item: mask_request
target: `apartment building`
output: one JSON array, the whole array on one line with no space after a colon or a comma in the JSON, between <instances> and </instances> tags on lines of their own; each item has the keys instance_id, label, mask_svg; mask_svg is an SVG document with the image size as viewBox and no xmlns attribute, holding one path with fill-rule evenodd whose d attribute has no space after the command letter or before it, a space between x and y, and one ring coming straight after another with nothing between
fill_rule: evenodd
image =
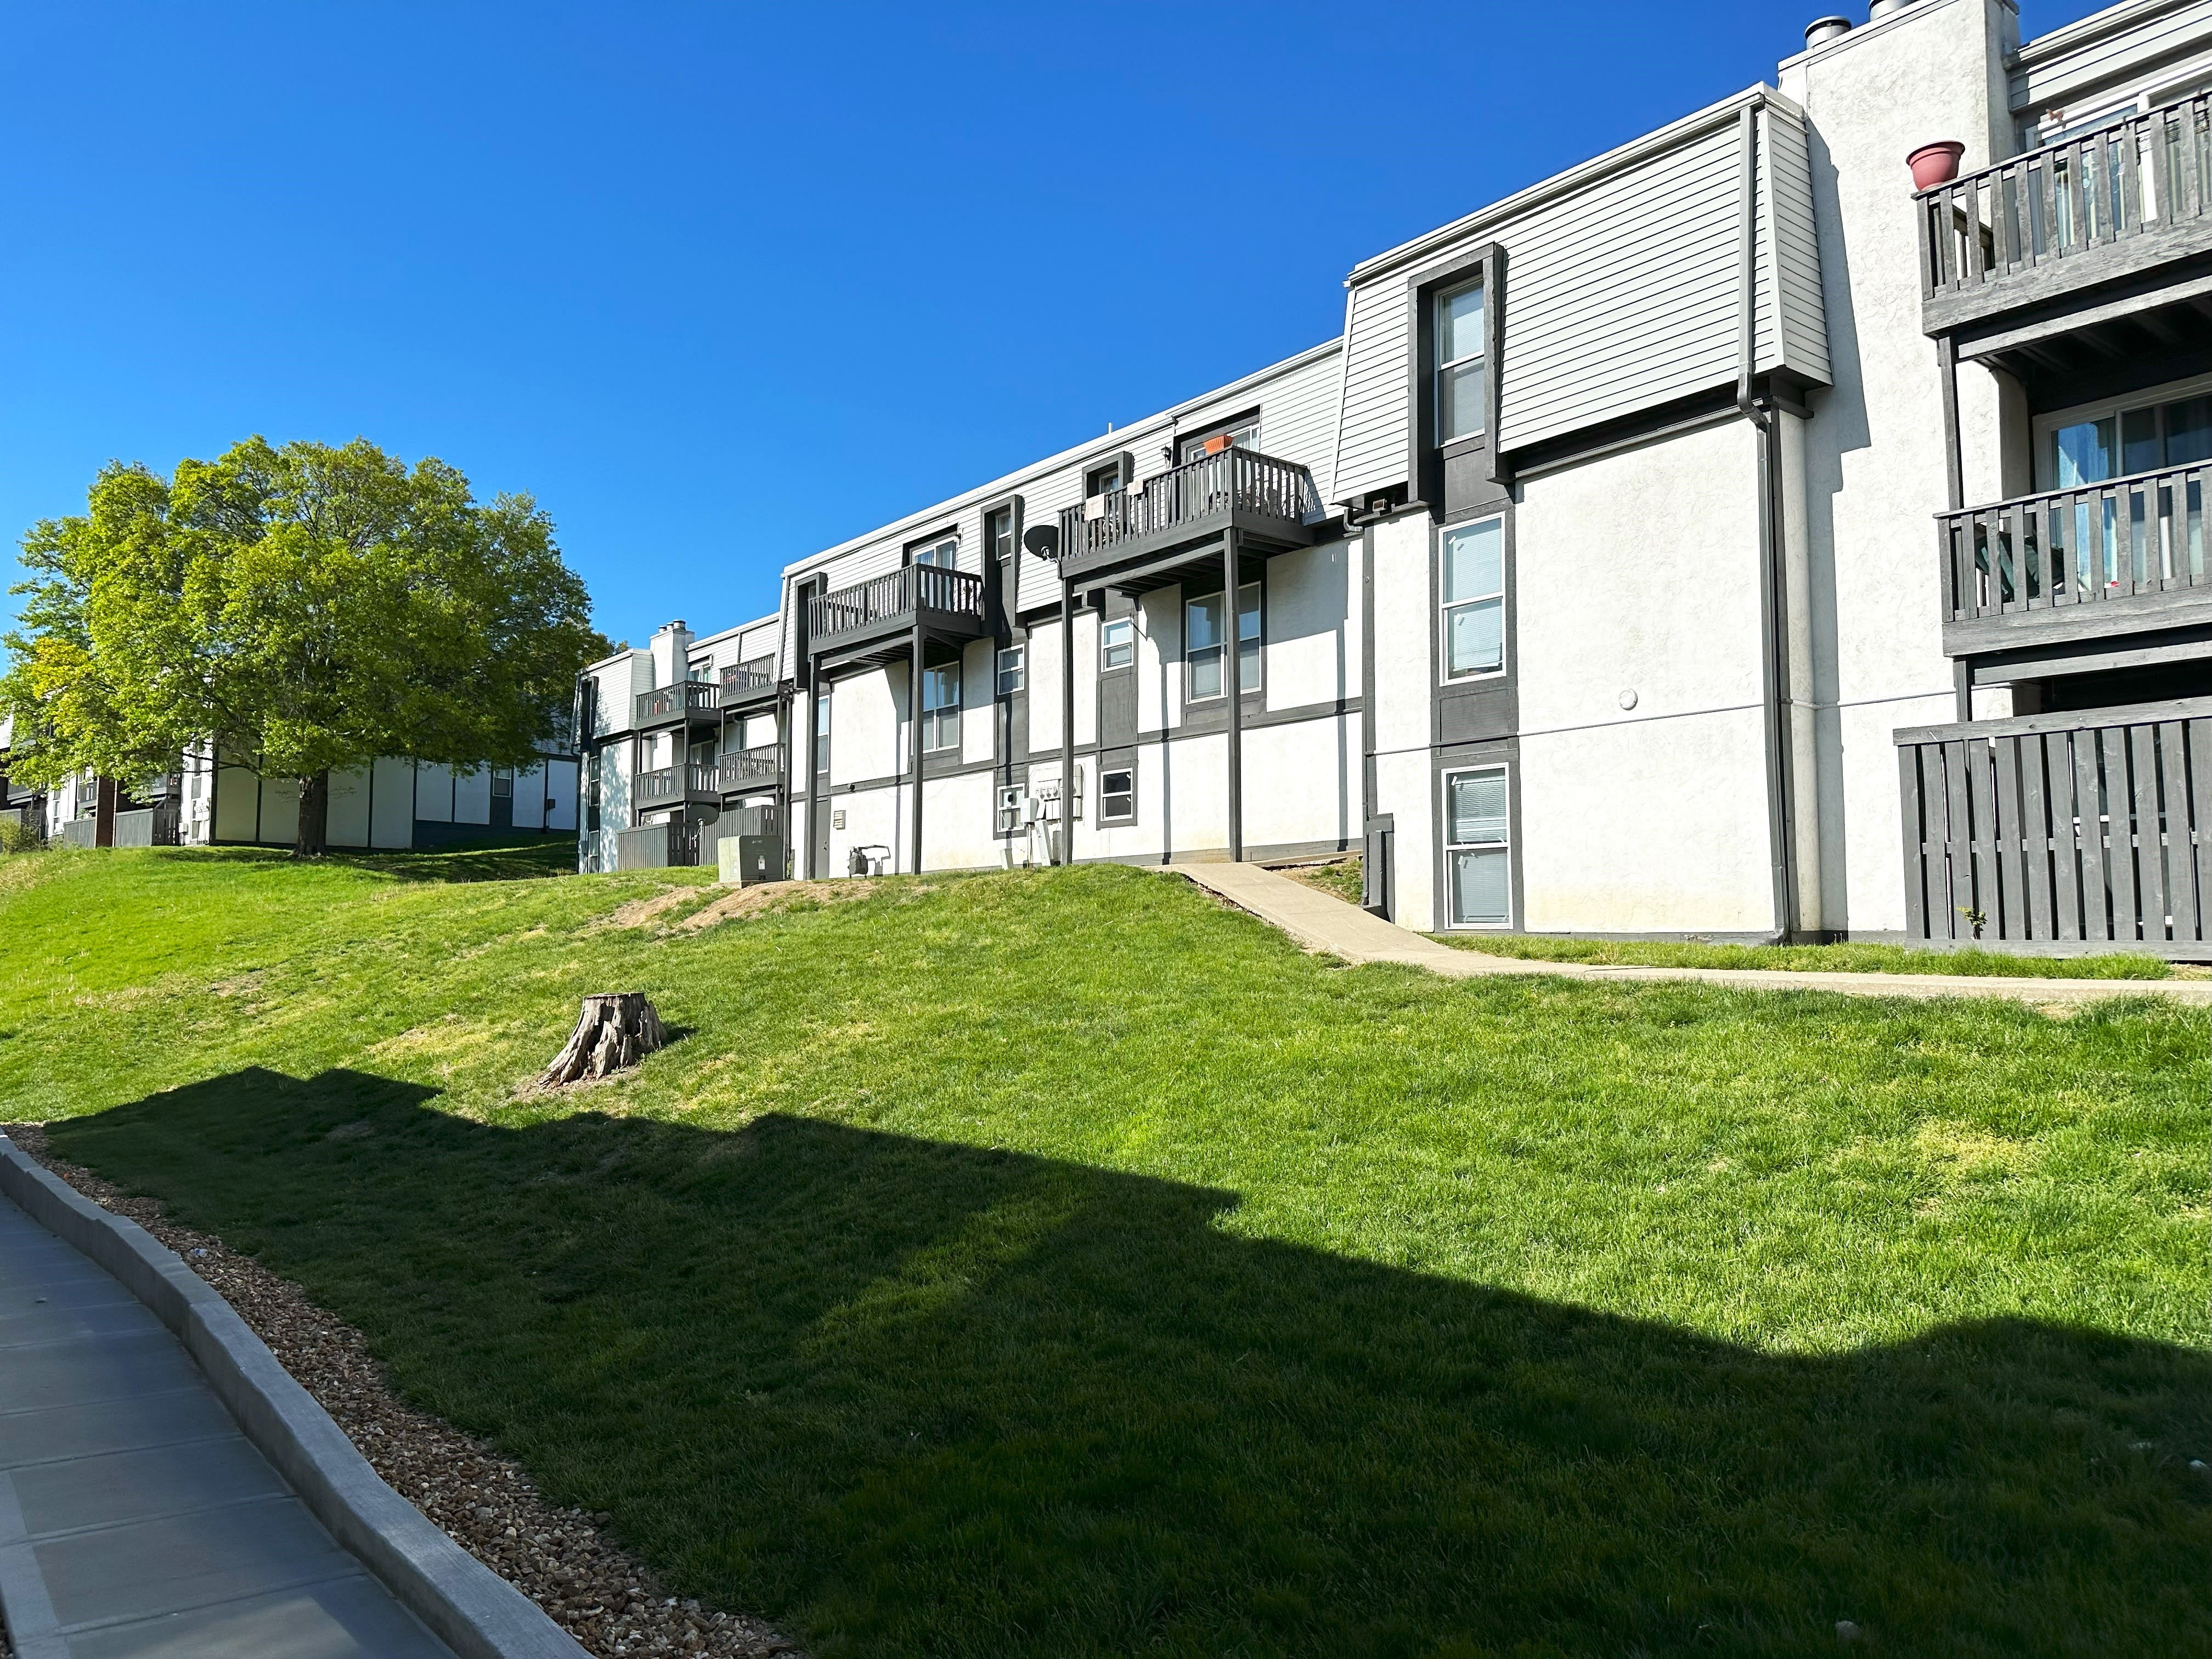
<instances>
[{"instance_id":1,"label":"apartment building","mask_svg":"<svg viewBox=\"0 0 2212 1659\"><path fill-rule=\"evenodd\" d=\"M701 641L679 625L586 673L586 867L708 858L736 811L802 876L1086 860L1273 859L1364 850L1370 907L1409 927L1717 938L1867 937L2203 954L2212 886L2212 590L2205 587L2203 495L2212 441L2212 0L2133 0L2023 46L2008 0L1880 0L1868 21L1822 18L1775 78L1357 265L1337 340L786 568L778 612ZM1917 189L1905 158L1948 140L1954 173Z\"/></svg>"}]
</instances>

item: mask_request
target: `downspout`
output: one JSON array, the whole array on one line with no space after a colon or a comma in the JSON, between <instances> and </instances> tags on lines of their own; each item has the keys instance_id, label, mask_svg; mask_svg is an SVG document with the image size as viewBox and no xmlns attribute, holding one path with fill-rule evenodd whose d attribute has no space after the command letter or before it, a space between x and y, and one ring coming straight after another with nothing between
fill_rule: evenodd
<instances>
[{"instance_id":1,"label":"downspout","mask_svg":"<svg viewBox=\"0 0 2212 1659\"><path fill-rule=\"evenodd\" d=\"M1735 405L1755 431L1761 643L1762 715L1772 912L1778 938L1786 941L1798 932L1790 696L1787 637L1788 604L1778 516L1780 511L1779 441L1772 400L1755 389L1757 285L1759 271L1759 105L1752 102L1741 112L1738 373Z\"/></svg>"}]
</instances>

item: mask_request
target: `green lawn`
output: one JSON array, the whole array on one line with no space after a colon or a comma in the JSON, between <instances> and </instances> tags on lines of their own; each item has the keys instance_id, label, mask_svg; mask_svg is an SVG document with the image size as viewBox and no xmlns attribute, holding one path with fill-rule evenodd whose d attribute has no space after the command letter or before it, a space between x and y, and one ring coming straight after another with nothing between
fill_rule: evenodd
<instances>
[{"instance_id":1,"label":"green lawn","mask_svg":"<svg viewBox=\"0 0 2212 1659\"><path fill-rule=\"evenodd\" d=\"M2203 1650L2212 1528L2206 1293L2207 1016L2140 1000L2055 1018L2027 1007L1335 968L1170 877L1116 867L880 884L866 896L684 933L706 888L630 927L613 913L696 872L529 879L532 853L299 866L258 854L56 854L0 860L0 1086L13 1113L55 1120L55 1146L264 1257L365 1332L410 1396L519 1456L556 1500L612 1511L616 1531L690 1593L776 1617L824 1656L1830 1654L1848 1617L1872 1653L2112 1655ZM517 1091L558 1048L584 992L646 988L681 1039L630 1078L556 1100Z\"/></svg>"}]
</instances>

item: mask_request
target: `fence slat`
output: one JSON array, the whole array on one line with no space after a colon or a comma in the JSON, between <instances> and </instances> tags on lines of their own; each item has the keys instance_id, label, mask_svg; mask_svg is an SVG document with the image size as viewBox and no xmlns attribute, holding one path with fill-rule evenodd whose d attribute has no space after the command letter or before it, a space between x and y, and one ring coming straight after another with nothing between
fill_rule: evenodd
<instances>
[{"instance_id":1,"label":"fence slat","mask_svg":"<svg viewBox=\"0 0 2212 1659\"><path fill-rule=\"evenodd\" d=\"M2131 797L2128 780L2128 748L2125 727L2106 727L2098 732L2103 759L2108 866L2112 903L2112 938L2118 942L2133 941L2138 937L2140 915L2136 865L2130 828Z\"/></svg>"},{"instance_id":2,"label":"fence slat","mask_svg":"<svg viewBox=\"0 0 2212 1659\"><path fill-rule=\"evenodd\" d=\"M2080 864L2083 917L2082 939L2100 942L2112 939L2110 884L2101 815L2099 733L2093 730L2075 732L2072 746L2081 856Z\"/></svg>"},{"instance_id":3,"label":"fence slat","mask_svg":"<svg viewBox=\"0 0 2212 1659\"><path fill-rule=\"evenodd\" d=\"M2133 821L2140 922L2144 940L2162 943L2167 939L2169 909L2160 823L2160 759L2157 726L2145 724L2126 729L2131 755Z\"/></svg>"},{"instance_id":4,"label":"fence slat","mask_svg":"<svg viewBox=\"0 0 2212 1659\"><path fill-rule=\"evenodd\" d=\"M2026 897L2026 937L2044 941L2054 937L2051 872L2051 837L2042 735L2033 733L2002 741L2014 752L2021 793L2021 828L2025 843L2021 856Z\"/></svg>"},{"instance_id":5,"label":"fence slat","mask_svg":"<svg viewBox=\"0 0 2212 1659\"><path fill-rule=\"evenodd\" d=\"M1965 912L1974 908L1970 809L1971 793L1965 743L1954 740L1942 744L1946 832L1944 878L1947 926L1943 937L1957 939L1966 921Z\"/></svg>"},{"instance_id":6,"label":"fence slat","mask_svg":"<svg viewBox=\"0 0 2212 1659\"><path fill-rule=\"evenodd\" d=\"M2197 895L2198 939L2212 939L2212 720L2193 719L2184 722L2191 827L2194 846L2191 860Z\"/></svg>"},{"instance_id":7,"label":"fence slat","mask_svg":"<svg viewBox=\"0 0 2212 1659\"><path fill-rule=\"evenodd\" d=\"M1929 939L1928 866L1921 773L1923 745L1907 744L1898 746L1904 860L1907 936L1915 939Z\"/></svg>"},{"instance_id":8,"label":"fence slat","mask_svg":"<svg viewBox=\"0 0 2212 1659\"><path fill-rule=\"evenodd\" d=\"M2054 938L2074 942L2083 938L2081 918L2081 851L2075 818L2075 785L2070 732L2058 732L2040 734L2048 783L2047 800L2052 839Z\"/></svg>"},{"instance_id":9,"label":"fence slat","mask_svg":"<svg viewBox=\"0 0 2212 1659\"><path fill-rule=\"evenodd\" d=\"M2164 822L2168 907L2172 918L2172 938L2176 943L2197 941L2204 937L2195 865L2194 827L2184 723L2172 720L2157 727L2160 764L2160 813Z\"/></svg>"},{"instance_id":10,"label":"fence slat","mask_svg":"<svg viewBox=\"0 0 2212 1659\"><path fill-rule=\"evenodd\" d=\"M1989 937L1999 939L2027 937L2022 862L2023 857L2017 738L1996 738L1990 745L1995 790L1994 832L1996 842L1998 905L1990 918Z\"/></svg>"},{"instance_id":11,"label":"fence slat","mask_svg":"<svg viewBox=\"0 0 2212 1659\"><path fill-rule=\"evenodd\" d=\"M1984 917L1984 930L1997 924L2002 908L1996 854L1996 843L1990 743L1987 738L1973 738L1965 742L1966 778L1969 793L1968 817L1972 841L1972 908Z\"/></svg>"}]
</instances>

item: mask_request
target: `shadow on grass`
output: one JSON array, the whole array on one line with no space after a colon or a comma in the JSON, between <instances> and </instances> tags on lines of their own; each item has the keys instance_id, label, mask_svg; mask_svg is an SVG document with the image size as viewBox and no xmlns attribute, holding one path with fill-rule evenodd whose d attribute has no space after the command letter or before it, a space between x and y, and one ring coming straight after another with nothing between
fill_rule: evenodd
<instances>
[{"instance_id":1,"label":"shadow on grass","mask_svg":"<svg viewBox=\"0 0 2212 1659\"><path fill-rule=\"evenodd\" d=\"M539 878L575 874L576 855L574 839L565 836L551 839L534 838L509 844L482 844L439 850L373 852L333 849L314 862L354 868L399 881L459 883ZM199 860L216 859L236 863L289 865L302 863L283 848L257 847L157 848L152 856L166 860Z\"/></svg>"},{"instance_id":2,"label":"shadow on grass","mask_svg":"<svg viewBox=\"0 0 2212 1659\"><path fill-rule=\"evenodd\" d=\"M2206 1527L2206 1357L2174 1346L2016 1320L1948 1326L1895 1346L1822 1357L1784 1357L1632 1321L1234 1235L1220 1226L1234 1195L1048 1160L770 1115L736 1132L589 1114L497 1129L439 1113L422 1088L343 1071L303 1081L252 1070L51 1127L55 1146L265 1258L366 1331L408 1393L521 1457L556 1499L614 1511L618 1532L692 1592L784 1619L828 1653L1416 1655L1835 1651L1837 1619L1856 1620L1867 1650L1990 1655L2191 1650L2203 1631Z\"/></svg>"}]
</instances>

